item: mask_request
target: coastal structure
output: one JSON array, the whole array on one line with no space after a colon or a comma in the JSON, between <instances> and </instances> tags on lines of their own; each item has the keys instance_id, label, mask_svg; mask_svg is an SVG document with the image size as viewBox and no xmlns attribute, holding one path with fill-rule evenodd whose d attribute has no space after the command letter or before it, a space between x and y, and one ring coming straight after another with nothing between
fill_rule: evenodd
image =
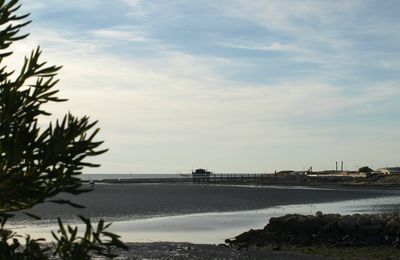
<instances>
[{"instance_id":1,"label":"coastal structure","mask_svg":"<svg viewBox=\"0 0 400 260\"><path fill-rule=\"evenodd\" d=\"M230 184L234 183L239 184L249 183L258 184L290 184L297 185L315 183L330 183L351 182L369 177L356 171L348 171L338 172L335 170L331 170L319 172L286 170L273 173L218 173L212 172L202 169L198 169L192 172L192 179L193 183L223 183Z\"/></svg>"},{"instance_id":2,"label":"coastal structure","mask_svg":"<svg viewBox=\"0 0 400 260\"><path fill-rule=\"evenodd\" d=\"M209 182L210 180L210 176L213 174L205 169L203 169L199 168L194 171L192 171L192 176L193 182Z\"/></svg>"},{"instance_id":3,"label":"coastal structure","mask_svg":"<svg viewBox=\"0 0 400 260\"><path fill-rule=\"evenodd\" d=\"M195 177L208 177L212 174L211 172L206 170L207 169L203 169L199 168L201 169L197 169L194 171L192 171L192 176Z\"/></svg>"},{"instance_id":4,"label":"coastal structure","mask_svg":"<svg viewBox=\"0 0 400 260\"><path fill-rule=\"evenodd\" d=\"M387 168L382 168L378 169L378 171L386 175L399 174L400 174L400 167L385 167Z\"/></svg>"},{"instance_id":5,"label":"coastal structure","mask_svg":"<svg viewBox=\"0 0 400 260\"><path fill-rule=\"evenodd\" d=\"M203 169L197 169L194 171L192 171L192 179L193 183L287 183L293 181L297 183L299 182L303 183L306 179L306 175L304 171L299 172L293 171L281 171L277 173L273 174L261 173L213 173L210 171Z\"/></svg>"}]
</instances>

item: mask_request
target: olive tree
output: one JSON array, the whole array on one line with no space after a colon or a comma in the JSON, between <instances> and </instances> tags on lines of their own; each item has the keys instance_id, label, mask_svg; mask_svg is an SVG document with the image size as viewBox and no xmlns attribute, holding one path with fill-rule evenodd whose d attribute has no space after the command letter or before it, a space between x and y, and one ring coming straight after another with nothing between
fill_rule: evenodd
<instances>
[{"instance_id":1,"label":"olive tree","mask_svg":"<svg viewBox=\"0 0 400 260\"><path fill-rule=\"evenodd\" d=\"M114 246L125 248L118 235L105 231L110 225L101 220L95 228L88 218L80 216L81 220L86 224L86 229L81 236L76 227L66 226L58 218L59 230L53 233L54 239L52 245L40 243L43 239L31 239L28 235L25 239L25 244L21 245L17 234L7 227L7 220L13 217L15 213L24 213L33 218L41 218L24 211L38 204L46 202L68 204L75 207L83 207L74 202L55 198L59 193L68 193L77 195L92 190L83 185L79 176L84 167L98 167L88 162L86 158L104 153L106 150L100 148L102 142L94 140L99 130L96 126L97 121L92 121L87 117L76 117L69 113L62 118L43 127L39 120L52 115L42 107L47 103L67 101L57 96L58 91L55 87L58 81L57 74L61 67L48 65L41 60L41 50L38 46L24 61L22 67L19 71L10 71L7 65L7 58L13 54L12 49L13 43L25 39L29 34L21 34L20 30L30 23L27 19L29 14L19 15L18 11L21 5L19 0L0 0L0 259L48 259L52 254L64 259L90 259L91 255L98 254L113 257L111 250Z\"/></svg>"}]
</instances>

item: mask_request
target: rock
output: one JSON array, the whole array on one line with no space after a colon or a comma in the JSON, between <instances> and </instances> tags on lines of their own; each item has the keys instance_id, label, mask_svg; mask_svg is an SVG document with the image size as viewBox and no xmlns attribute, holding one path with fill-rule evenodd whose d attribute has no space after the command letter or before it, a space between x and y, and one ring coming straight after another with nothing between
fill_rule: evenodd
<instances>
[{"instance_id":1,"label":"rock","mask_svg":"<svg viewBox=\"0 0 400 260\"><path fill-rule=\"evenodd\" d=\"M318 232L318 241L327 240L330 238L336 237L337 235L341 233L341 231L339 231L336 225L336 223L328 223L320 228Z\"/></svg>"},{"instance_id":2,"label":"rock","mask_svg":"<svg viewBox=\"0 0 400 260\"><path fill-rule=\"evenodd\" d=\"M328 223L335 223L339 221L342 217L340 214L325 214L324 216L323 214L323 219Z\"/></svg>"},{"instance_id":3,"label":"rock","mask_svg":"<svg viewBox=\"0 0 400 260\"><path fill-rule=\"evenodd\" d=\"M393 214L389 213L382 213L378 215L378 217L382 222L386 222L390 221L393 217Z\"/></svg>"},{"instance_id":4,"label":"rock","mask_svg":"<svg viewBox=\"0 0 400 260\"><path fill-rule=\"evenodd\" d=\"M384 235L392 235L396 234L399 228L400 224L399 222L393 219L391 219L385 224L383 232Z\"/></svg>"},{"instance_id":5,"label":"rock","mask_svg":"<svg viewBox=\"0 0 400 260\"><path fill-rule=\"evenodd\" d=\"M359 215L357 219L356 225L359 227L364 226L370 224L370 216L366 215Z\"/></svg>"},{"instance_id":6,"label":"rock","mask_svg":"<svg viewBox=\"0 0 400 260\"><path fill-rule=\"evenodd\" d=\"M319 221L316 218L312 217L305 217L299 219L298 224L302 226L302 228L301 233L305 233L308 235L315 233L317 233L321 227L321 225Z\"/></svg>"},{"instance_id":7,"label":"rock","mask_svg":"<svg viewBox=\"0 0 400 260\"><path fill-rule=\"evenodd\" d=\"M295 239L296 244L305 245L309 245L311 241L310 236L306 234L302 234L298 236Z\"/></svg>"},{"instance_id":8,"label":"rock","mask_svg":"<svg viewBox=\"0 0 400 260\"><path fill-rule=\"evenodd\" d=\"M239 235L233 240L225 240L228 245L236 245L245 248L252 246L258 247L277 244L310 245L361 246L392 245L400 248L400 223L399 214L380 214L362 215L358 214L342 216L338 214L322 214L322 212L317 212L315 216L307 215L290 214L275 218L271 218L269 224L262 230L250 230Z\"/></svg>"},{"instance_id":9,"label":"rock","mask_svg":"<svg viewBox=\"0 0 400 260\"><path fill-rule=\"evenodd\" d=\"M394 240L395 242L395 236L385 235L384 238L384 240L386 244L391 244Z\"/></svg>"},{"instance_id":10,"label":"rock","mask_svg":"<svg viewBox=\"0 0 400 260\"><path fill-rule=\"evenodd\" d=\"M225 239L224 243L225 242L227 244L233 244L234 242L234 240L232 239Z\"/></svg>"},{"instance_id":11,"label":"rock","mask_svg":"<svg viewBox=\"0 0 400 260\"><path fill-rule=\"evenodd\" d=\"M320 234L329 235L338 233L338 231L336 223L328 223L320 227L319 232Z\"/></svg>"},{"instance_id":12,"label":"rock","mask_svg":"<svg viewBox=\"0 0 400 260\"><path fill-rule=\"evenodd\" d=\"M290 235L290 234L282 232L283 233L280 233L276 234L274 241L280 243L284 243L288 242L292 240L293 236Z\"/></svg>"},{"instance_id":13,"label":"rock","mask_svg":"<svg viewBox=\"0 0 400 260\"><path fill-rule=\"evenodd\" d=\"M272 247L272 250L275 251L280 251L281 249L281 248L278 244L274 244Z\"/></svg>"},{"instance_id":14,"label":"rock","mask_svg":"<svg viewBox=\"0 0 400 260\"><path fill-rule=\"evenodd\" d=\"M253 242L257 241L260 236L262 232L262 230L254 230L252 229L239 235L235 237L235 242L238 243L246 243Z\"/></svg>"},{"instance_id":15,"label":"rock","mask_svg":"<svg viewBox=\"0 0 400 260\"><path fill-rule=\"evenodd\" d=\"M269 221L269 225L279 225L286 222L290 221L297 218L301 216L302 215L296 214L289 214L279 217L271 217Z\"/></svg>"},{"instance_id":16,"label":"rock","mask_svg":"<svg viewBox=\"0 0 400 260\"><path fill-rule=\"evenodd\" d=\"M373 225L382 225L384 223L381 218L377 215L370 215L370 224Z\"/></svg>"},{"instance_id":17,"label":"rock","mask_svg":"<svg viewBox=\"0 0 400 260\"><path fill-rule=\"evenodd\" d=\"M305 217L300 215L294 214L296 215L291 215L286 218L282 224L284 225L281 228L287 231L292 232L292 231L295 233L299 227L298 223L300 219L301 218Z\"/></svg>"},{"instance_id":18,"label":"rock","mask_svg":"<svg viewBox=\"0 0 400 260\"><path fill-rule=\"evenodd\" d=\"M277 231L281 231L281 229L283 225L283 223L287 222L287 220L291 218L294 215L289 214L284 216L278 217L271 217L269 221L269 223L264 229L272 232Z\"/></svg>"},{"instance_id":19,"label":"rock","mask_svg":"<svg viewBox=\"0 0 400 260\"><path fill-rule=\"evenodd\" d=\"M272 218L271 217L270 222L267 226L267 230L271 231L272 232L281 232L283 231L288 232L298 232L295 230L299 227L297 223L299 218L303 217L302 216L297 214L289 214L282 217Z\"/></svg>"},{"instance_id":20,"label":"rock","mask_svg":"<svg viewBox=\"0 0 400 260\"><path fill-rule=\"evenodd\" d=\"M267 245L267 243L263 242L257 242L255 246L258 247L263 247Z\"/></svg>"},{"instance_id":21,"label":"rock","mask_svg":"<svg viewBox=\"0 0 400 260\"><path fill-rule=\"evenodd\" d=\"M358 233L370 236L374 236L379 235L383 227L383 225L381 224L374 224L376 225L371 225L359 227L358 229Z\"/></svg>"},{"instance_id":22,"label":"rock","mask_svg":"<svg viewBox=\"0 0 400 260\"><path fill-rule=\"evenodd\" d=\"M279 223L283 222L282 217L271 217L269 220L269 224L267 226L279 224Z\"/></svg>"},{"instance_id":23,"label":"rock","mask_svg":"<svg viewBox=\"0 0 400 260\"><path fill-rule=\"evenodd\" d=\"M338 221L338 228L343 232L346 234L352 234L356 229L357 228L356 223L357 219L355 217L348 215L347 215L342 218L342 219Z\"/></svg>"}]
</instances>

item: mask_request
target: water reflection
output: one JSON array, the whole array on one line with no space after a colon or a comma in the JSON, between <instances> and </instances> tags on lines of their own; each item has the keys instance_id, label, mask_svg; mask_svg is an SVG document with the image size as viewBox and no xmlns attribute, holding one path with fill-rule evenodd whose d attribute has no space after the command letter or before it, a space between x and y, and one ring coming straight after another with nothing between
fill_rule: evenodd
<instances>
[{"instance_id":1,"label":"water reflection","mask_svg":"<svg viewBox=\"0 0 400 260\"><path fill-rule=\"evenodd\" d=\"M191 214L178 216L170 216L124 221L114 222L112 226L111 230L121 235L123 240L127 242L146 242L161 241L203 243L222 243L227 238L233 237L247 230L252 229L263 228L271 217L279 216L290 213L307 214L314 214L318 211L325 213L338 213L343 214L366 213L393 212L398 211L400 207L398 203L400 196L395 196L327 203L283 206L257 210L231 212ZM14 229L20 234L28 233L35 237L43 237L50 239L48 231L58 229L54 226L34 226ZM80 229L84 228L80 225Z\"/></svg>"}]
</instances>

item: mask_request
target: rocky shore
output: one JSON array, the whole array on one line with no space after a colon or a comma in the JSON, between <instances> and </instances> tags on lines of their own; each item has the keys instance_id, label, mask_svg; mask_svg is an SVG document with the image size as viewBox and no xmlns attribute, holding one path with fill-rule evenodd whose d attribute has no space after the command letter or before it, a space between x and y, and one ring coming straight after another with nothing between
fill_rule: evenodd
<instances>
[{"instance_id":1,"label":"rocky shore","mask_svg":"<svg viewBox=\"0 0 400 260\"><path fill-rule=\"evenodd\" d=\"M282 245L321 246L351 247L368 246L392 246L400 249L400 213L368 214L341 215L337 214L325 214L318 212L314 215L307 215L289 214L281 217L271 218L268 224L263 229L255 230L250 230L237 236L231 240L229 239L225 241L231 246L244 247L255 246L259 247L266 246L278 247Z\"/></svg>"}]
</instances>

